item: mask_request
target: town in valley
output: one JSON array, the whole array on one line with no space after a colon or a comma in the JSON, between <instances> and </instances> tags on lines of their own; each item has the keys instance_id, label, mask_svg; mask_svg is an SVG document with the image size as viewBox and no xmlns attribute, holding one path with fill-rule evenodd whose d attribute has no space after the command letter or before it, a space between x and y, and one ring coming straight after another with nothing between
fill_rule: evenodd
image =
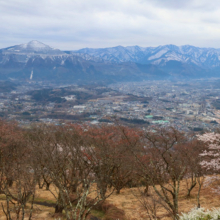
<instances>
[{"instance_id":1,"label":"town in valley","mask_svg":"<svg viewBox=\"0 0 220 220\"><path fill-rule=\"evenodd\" d=\"M31 122L41 122L57 124L72 122L82 122L96 125L105 123L110 124L119 122L126 125L133 126L137 126L144 129L159 126L163 127L170 126L174 127L181 131L190 132L212 131L218 128L220 121L220 79L208 79L181 81L158 80L150 81L114 83L107 85L102 84L82 85L59 85L51 83L35 82L30 80L25 82L16 82L2 81L0 84L0 116L12 120L16 120L22 125L27 125Z\"/></svg>"}]
</instances>

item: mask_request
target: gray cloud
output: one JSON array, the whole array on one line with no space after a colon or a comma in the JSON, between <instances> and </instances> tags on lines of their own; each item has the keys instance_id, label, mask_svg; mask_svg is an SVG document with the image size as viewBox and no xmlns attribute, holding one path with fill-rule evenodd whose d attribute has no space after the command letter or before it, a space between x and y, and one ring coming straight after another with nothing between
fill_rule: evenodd
<instances>
[{"instance_id":1,"label":"gray cloud","mask_svg":"<svg viewBox=\"0 0 220 220\"><path fill-rule=\"evenodd\" d=\"M173 9L188 10L205 11L209 11L216 10L216 8L220 7L220 2L217 0L208 1L206 0L147 0L144 2L150 2L154 4L156 6L168 8Z\"/></svg>"},{"instance_id":2,"label":"gray cloud","mask_svg":"<svg viewBox=\"0 0 220 220\"><path fill-rule=\"evenodd\" d=\"M28 0L8 0L6 1L0 1L0 48L18 44L25 43L33 39L38 40L57 48L64 49L76 49L84 47L104 47L120 45L128 45L155 46L165 44L175 44L179 45L188 44L192 44L197 46L220 47L220 31L219 24L220 4L219 0L150 0L56 0L40 0L36 1Z\"/></svg>"},{"instance_id":3,"label":"gray cloud","mask_svg":"<svg viewBox=\"0 0 220 220\"><path fill-rule=\"evenodd\" d=\"M150 2L157 6L159 5L160 7L175 8L181 8L181 9L190 7L191 3L192 5L193 0L149 0L145 1L143 0L143 4L145 2L146 4L146 2L150 3Z\"/></svg>"}]
</instances>

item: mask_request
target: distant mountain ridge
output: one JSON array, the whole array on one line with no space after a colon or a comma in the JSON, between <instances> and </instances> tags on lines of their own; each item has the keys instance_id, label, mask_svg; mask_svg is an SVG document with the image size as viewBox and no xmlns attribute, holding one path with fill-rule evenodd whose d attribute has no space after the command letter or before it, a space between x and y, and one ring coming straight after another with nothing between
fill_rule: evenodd
<instances>
[{"instance_id":1,"label":"distant mountain ridge","mask_svg":"<svg viewBox=\"0 0 220 220\"><path fill-rule=\"evenodd\" d=\"M112 82L157 79L195 78L215 76L216 77L220 76L220 49L208 48L201 48L188 45L183 46L167 45L155 47L146 47L132 46L124 47L120 46L108 48L97 48L99 49L86 48L74 51L63 51L53 48L38 41L34 40L26 44L17 45L6 48L0 49L0 79L35 80L45 81L43 80L63 82L61 81L74 82Z\"/></svg>"},{"instance_id":2,"label":"distant mountain ridge","mask_svg":"<svg viewBox=\"0 0 220 220\"><path fill-rule=\"evenodd\" d=\"M157 65L159 64L163 65L166 62L171 61L177 61L185 63L191 63L195 64L199 66L210 67L215 67L220 65L220 49L208 48L201 48L188 45L180 46L180 47L173 45L163 45L165 46L151 47L147 47L131 46L125 47L119 46L110 48L96 49L85 48L77 51L72 51L80 54L87 54L107 61L118 62L134 62L143 64L147 64L149 63Z\"/></svg>"}]
</instances>

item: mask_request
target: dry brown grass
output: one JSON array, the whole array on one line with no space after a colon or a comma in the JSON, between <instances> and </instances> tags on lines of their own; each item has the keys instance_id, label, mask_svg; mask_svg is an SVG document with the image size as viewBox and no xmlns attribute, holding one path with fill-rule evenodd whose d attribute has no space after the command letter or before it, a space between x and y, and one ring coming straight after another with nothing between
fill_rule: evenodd
<instances>
[{"instance_id":1,"label":"dry brown grass","mask_svg":"<svg viewBox=\"0 0 220 220\"><path fill-rule=\"evenodd\" d=\"M139 194L139 190L136 188L134 188L130 189L122 189L120 196L114 193L110 198L106 200L113 204L119 208L124 210L126 214L127 219L130 220L138 220L147 219L147 215L146 211L141 205L137 197L135 196ZM182 181L180 189L179 200L179 213L183 212L187 212L197 205L197 197L198 186L197 186L192 190L190 198L186 198L187 191L186 189L186 185L184 181ZM201 207L205 207L203 208L210 209L216 207L216 208L220 207L220 195L217 194L213 192L212 191L210 187L206 188L202 188L201 192L200 201ZM168 219L172 219L169 217L167 217L167 213L163 208L159 208L158 211L158 215L161 219L165 220ZM144 188L141 189L144 190Z\"/></svg>"},{"instance_id":2,"label":"dry brown grass","mask_svg":"<svg viewBox=\"0 0 220 220\"><path fill-rule=\"evenodd\" d=\"M53 214L54 210L54 208L53 207L49 207L42 205L36 205L35 203L34 208L33 215L33 219L40 220L54 220ZM36 200L39 201L55 202L55 200L52 194L48 191L43 189L41 190L37 189L36 196ZM0 220L4 220L6 219L3 212L2 207L0 207ZM0 203L4 205L5 205L5 196L1 195L0 198ZM27 204L27 207L30 207L30 204ZM52 190L55 192L55 191L53 188Z\"/></svg>"},{"instance_id":3,"label":"dry brown grass","mask_svg":"<svg viewBox=\"0 0 220 220\"><path fill-rule=\"evenodd\" d=\"M54 207L47 207L51 205L51 204L54 205L56 201L54 196L53 195L57 196L57 192L54 186L50 185L50 191L43 189L36 188L36 192L35 201L33 215L33 219L36 220L49 220L60 219L65 220L64 214L62 217L61 215L57 216L54 215ZM108 203L109 202L104 202L103 204L97 205L91 214L101 219L105 220L109 220L116 219L125 220L125 215L123 210L121 210L113 205ZM1 204L6 205L5 197L4 195L0 195L0 220L5 220L6 218L1 207ZM27 210L32 205L28 203L27 206ZM39 205L39 203L42 203L46 205ZM27 219L29 218L24 218Z\"/></svg>"},{"instance_id":4,"label":"dry brown grass","mask_svg":"<svg viewBox=\"0 0 220 220\"><path fill-rule=\"evenodd\" d=\"M102 219L109 220L115 220L118 215L123 217L123 210L126 216L126 220L141 220L148 219L147 216L146 211L141 205L136 195L140 194L139 193L139 189L135 188L127 188L121 190L121 194L117 195L118 194L114 193L108 198L105 204L102 208L106 213L105 217ZM186 198L187 191L185 182L183 180L180 187L179 204L179 212L188 212L191 208L195 207L197 203L196 198L198 186L193 189L190 198ZM214 207L220 207L220 195L213 192L210 187L206 188L202 188L200 200L201 206L207 209L210 209ZM54 208L35 204L34 207L34 220L53 220L56 218L53 216ZM49 203L54 203L55 200L52 194L48 191L44 189L37 189L37 201L41 202L45 201ZM159 208L158 213L159 217L164 220L171 219L163 208ZM4 220L5 218L1 208L0 209L0 220ZM2 195L0 195L0 203L4 203L6 198ZM51 185L51 190L56 194L55 188ZM110 209L107 211L103 209ZM142 187L141 190L145 190ZM115 209L116 206L119 209Z\"/></svg>"}]
</instances>

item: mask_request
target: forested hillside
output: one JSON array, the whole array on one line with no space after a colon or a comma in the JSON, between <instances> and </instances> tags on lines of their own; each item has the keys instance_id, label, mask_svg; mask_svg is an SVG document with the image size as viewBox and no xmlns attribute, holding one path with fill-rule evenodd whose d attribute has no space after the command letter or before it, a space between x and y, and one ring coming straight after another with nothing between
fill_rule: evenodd
<instances>
[{"instance_id":1,"label":"forested hillside","mask_svg":"<svg viewBox=\"0 0 220 220\"><path fill-rule=\"evenodd\" d=\"M44 219L107 219L183 219L180 215L182 211L187 212L194 206L209 208L205 198L209 198L215 207L220 207L220 203L216 202L213 198L218 199L218 179L219 165L219 149L220 133L206 133L202 135L188 134L183 133L171 127L166 129L158 129L146 131L131 128L118 125L88 126L84 124L69 124L60 126L41 124L33 124L26 128L21 128L15 123L0 120L0 181L1 219L40 219L45 208L50 209L50 214L45 214ZM133 216L127 207L128 203L126 196L130 198L134 207L138 207L133 210Z\"/></svg>"}]
</instances>

